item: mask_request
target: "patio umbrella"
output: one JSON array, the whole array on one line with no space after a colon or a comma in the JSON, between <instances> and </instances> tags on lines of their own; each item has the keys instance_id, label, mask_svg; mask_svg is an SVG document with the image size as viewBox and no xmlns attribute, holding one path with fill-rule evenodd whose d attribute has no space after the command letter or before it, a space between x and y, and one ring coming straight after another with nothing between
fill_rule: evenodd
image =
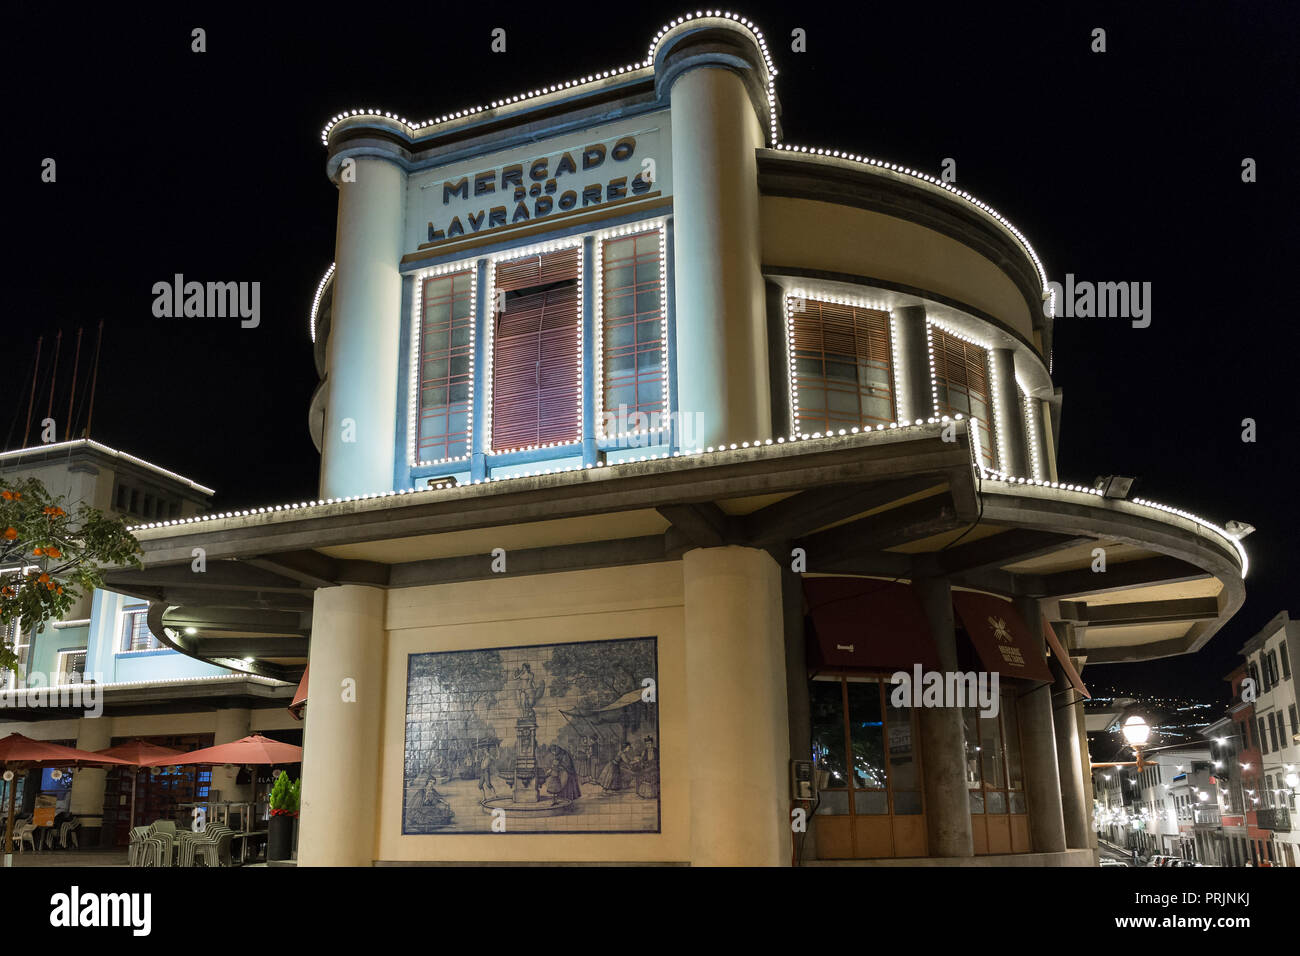
<instances>
[{"instance_id":1,"label":"patio umbrella","mask_svg":"<svg viewBox=\"0 0 1300 956\"><path fill-rule=\"evenodd\" d=\"M130 819L130 827L134 828L136 798L136 779L140 768L154 765L150 761L159 758L164 758L181 755L182 751L160 746L136 738L123 744L97 751L99 755L112 757L126 761L132 766L132 789Z\"/></svg>"},{"instance_id":2,"label":"patio umbrella","mask_svg":"<svg viewBox=\"0 0 1300 956\"><path fill-rule=\"evenodd\" d=\"M161 757L148 760L143 766L162 766L199 764L208 765L276 765L301 763L303 751L301 747L276 741L261 735L254 734L236 741L198 750L176 757Z\"/></svg>"},{"instance_id":3,"label":"patio umbrella","mask_svg":"<svg viewBox=\"0 0 1300 956\"><path fill-rule=\"evenodd\" d=\"M129 765L129 761L42 741L36 741L16 732L0 740L0 765L5 770L25 770L37 768L94 765ZM9 781L9 803L5 833L6 865L12 852L12 835L15 811L16 788L13 781Z\"/></svg>"}]
</instances>

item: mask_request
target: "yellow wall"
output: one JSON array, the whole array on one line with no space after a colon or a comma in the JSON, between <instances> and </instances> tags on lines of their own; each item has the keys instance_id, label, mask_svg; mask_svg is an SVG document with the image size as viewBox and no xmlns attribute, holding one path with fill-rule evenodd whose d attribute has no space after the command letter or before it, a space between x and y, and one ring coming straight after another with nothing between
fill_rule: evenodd
<instances>
[{"instance_id":1,"label":"yellow wall","mask_svg":"<svg viewBox=\"0 0 1300 956\"><path fill-rule=\"evenodd\" d=\"M685 861L689 859L690 827L687 751L682 562L668 563L391 590L387 606L388 643L381 763L380 819L375 859L382 861ZM658 640L661 834L460 834L403 836L401 832L406 693L408 655L415 653L657 636Z\"/></svg>"},{"instance_id":2,"label":"yellow wall","mask_svg":"<svg viewBox=\"0 0 1300 956\"><path fill-rule=\"evenodd\" d=\"M988 259L958 241L920 225L867 210L824 202L780 197L761 198L763 261L765 267L799 267L867 276L938 293L981 310L1011 326L1033 342L1033 327L1026 303L1011 279Z\"/></svg>"}]
</instances>

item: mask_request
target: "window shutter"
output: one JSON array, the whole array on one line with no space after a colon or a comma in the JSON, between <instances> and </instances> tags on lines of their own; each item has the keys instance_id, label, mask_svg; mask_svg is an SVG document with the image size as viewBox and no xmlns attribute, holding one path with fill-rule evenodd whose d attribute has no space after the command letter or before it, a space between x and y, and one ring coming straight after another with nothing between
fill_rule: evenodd
<instances>
[{"instance_id":1,"label":"window shutter","mask_svg":"<svg viewBox=\"0 0 1300 956\"><path fill-rule=\"evenodd\" d=\"M796 363L795 386L800 398L796 428L800 433L812 433L851 426L892 422L896 414L890 321L886 311L807 299L803 310L792 312L792 334Z\"/></svg>"},{"instance_id":2,"label":"window shutter","mask_svg":"<svg viewBox=\"0 0 1300 956\"><path fill-rule=\"evenodd\" d=\"M578 301L576 284L511 298L495 319L492 406L492 446L494 451L548 443L576 441L580 438L578 328ZM497 265L496 288L509 291L578 277L578 250L574 248L543 256L532 256Z\"/></svg>"},{"instance_id":3,"label":"window shutter","mask_svg":"<svg viewBox=\"0 0 1300 956\"><path fill-rule=\"evenodd\" d=\"M579 278L580 247L576 246L550 253L526 256L521 258L500 263L496 266L495 287L498 291L509 291L547 284L559 281Z\"/></svg>"},{"instance_id":4,"label":"window shutter","mask_svg":"<svg viewBox=\"0 0 1300 956\"><path fill-rule=\"evenodd\" d=\"M981 402L987 411L983 416L940 401L939 413L952 415L959 412L977 421L980 432L981 455L984 466L992 468L997 467L994 428L992 420L992 397L989 384L988 359L987 352L982 348L951 335L936 327L932 327L931 338L933 348L934 374L937 379L948 386L950 392L957 390Z\"/></svg>"}]
</instances>

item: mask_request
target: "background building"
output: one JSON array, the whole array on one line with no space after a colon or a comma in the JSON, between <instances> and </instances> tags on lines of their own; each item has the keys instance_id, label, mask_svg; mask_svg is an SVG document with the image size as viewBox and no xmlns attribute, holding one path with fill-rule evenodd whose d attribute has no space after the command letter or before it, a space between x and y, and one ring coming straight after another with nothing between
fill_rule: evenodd
<instances>
[{"instance_id":1,"label":"background building","mask_svg":"<svg viewBox=\"0 0 1300 956\"><path fill-rule=\"evenodd\" d=\"M9 632L21 662L14 672L0 672L0 738L13 732L94 752L135 737L183 750L232 741L251 732L301 734L286 709L295 684L243 672L242 659L201 660L181 653L150 630L148 599L99 588L78 602L64 618L33 630L15 622ZM0 452L0 485L32 477L73 507L83 504L130 521L190 519L207 511L213 490L127 453L84 439ZM251 794L252 782L236 783L236 770L186 768L158 773L80 769L56 782L47 771L34 771L20 782L23 812L30 812L39 792L53 796L59 809L79 817L83 826L81 845L126 845L132 788L136 788L137 818L148 821L171 816L175 803L216 793L228 800ZM86 710L86 700L66 693L69 685L96 684L99 715ZM55 688L54 694L32 693L36 688ZM172 610L183 618L183 606Z\"/></svg>"}]
</instances>

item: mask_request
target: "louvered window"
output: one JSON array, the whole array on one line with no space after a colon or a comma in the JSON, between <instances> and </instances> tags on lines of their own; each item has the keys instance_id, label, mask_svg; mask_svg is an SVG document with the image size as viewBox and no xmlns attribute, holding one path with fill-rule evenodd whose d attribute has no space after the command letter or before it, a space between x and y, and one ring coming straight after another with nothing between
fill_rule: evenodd
<instances>
[{"instance_id":1,"label":"louvered window","mask_svg":"<svg viewBox=\"0 0 1300 956\"><path fill-rule=\"evenodd\" d=\"M603 409L617 414L625 407L627 416L639 412L647 415L664 412L664 333L659 230L642 234L606 240L602 248Z\"/></svg>"},{"instance_id":2,"label":"louvered window","mask_svg":"<svg viewBox=\"0 0 1300 956\"><path fill-rule=\"evenodd\" d=\"M792 313L795 368L795 428L798 433L809 434L856 426L870 426L895 422L894 390L889 316L887 312L803 298Z\"/></svg>"},{"instance_id":3,"label":"louvered window","mask_svg":"<svg viewBox=\"0 0 1300 956\"><path fill-rule=\"evenodd\" d=\"M497 264L494 284L502 310L495 311L493 344L492 443L493 451L580 440L580 393L578 289L580 249L575 247L548 254L535 255Z\"/></svg>"},{"instance_id":4,"label":"louvered window","mask_svg":"<svg viewBox=\"0 0 1300 956\"><path fill-rule=\"evenodd\" d=\"M940 416L960 414L976 421L981 463L989 469L997 468L993 429L990 381L987 351L979 346L956 337L932 325L930 331L937 400L937 412Z\"/></svg>"},{"instance_id":5,"label":"louvered window","mask_svg":"<svg viewBox=\"0 0 1300 956\"><path fill-rule=\"evenodd\" d=\"M419 443L416 460L431 461L464 456L468 452L472 365L472 271L462 272L424 279L421 306Z\"/></svg>"}]
</instances>

